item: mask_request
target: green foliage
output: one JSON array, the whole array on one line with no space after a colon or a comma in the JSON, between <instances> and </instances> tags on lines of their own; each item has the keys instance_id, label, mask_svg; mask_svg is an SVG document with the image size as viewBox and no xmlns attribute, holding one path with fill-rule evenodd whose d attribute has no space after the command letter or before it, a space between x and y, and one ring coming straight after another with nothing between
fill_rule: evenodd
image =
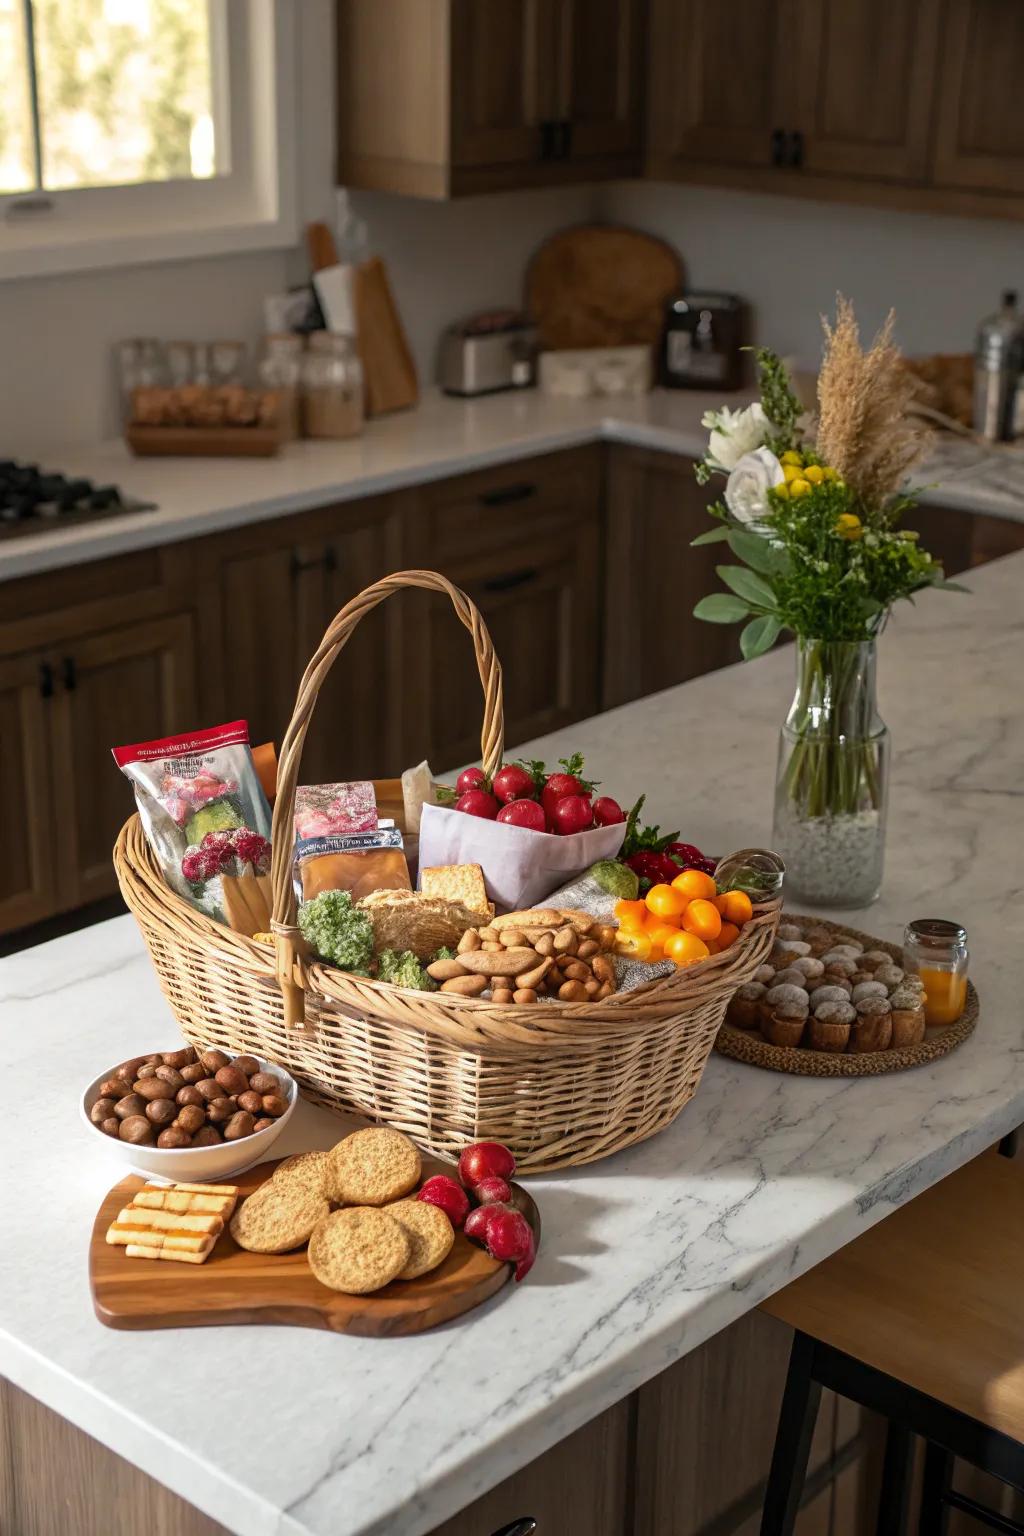
<instances>
[{"instance_id":1,"label":"green foliage","mask_svg":"<svg viewBox=\"0 0 1024 1536\"><path fill-rule=\"evenodd\" d=\"M767 446L778 455L796 446L798 421L802 413L802 406L792 389L787 370L778 355L769 348L756 348L761 404L775 431L767 438Z\"/></svg>"},{"instance_id":2,"label":"green foliage","mask_svg":"<svg viewBox=\"0 0 1024 1536\"><path fill-rule=\"evenodd\" d=\"M754 608L760 608L771 611L775 605L775 595L772 589L764 579L745 566L717 566L715 574L738 596Z\"/></svg>"},{"instance_id":3,"label":"green foliage","mask_svg":"<svg viewBox=\"0 0 1024 1536\"><path fill-rule=\"evenodd\" d=\"M431 957L431 963L445 959L453 959L457 958L457 952L449 946L440 946Z\"/></svg>"},{"instance_id":4,"label":"green foliage","mask_svg":"<svg viewBox=\"0 0 1024 1536\"><path fill-rule=\"evenodd\" d=\"M385 949L380 952L377 962L377 979L396 986L416 990L433 991L438 989L437 984L428 974L415 954L409 950L399 952L392 949Z\"/></svg>"},{"instance_id":5,"label":"green foliage","mask_svg":"<svg viewBox=\"0 0 1024 1536\"><path fill-rule=\"evenodd\" d=\"M714 593L700 600L694 607L694 616L710 622L721 623L731 623L748 617L751 611L750 605L744 600L736 596L722 593Z\"/></svg>"},{"instance_id":6,"label":"green foliage","mask_svg":"<svg viewBox=\"0 0 1024 1536\"><path fill-rule=\"evenodd\" d=\"M659 825L640 826L640 815L646 796L642 793L626 816L626 834L618 856L622 861L640 851L661 852L671 843L677 840L679 836L678 830L665 834L661 834Z\"/></svg>"},{"instance_id":7,"label":"green foliage","mask_svg":"<svg viewBox=\"0 0 1024 1536\"><path fill-rule=\"evenodd\" d=\"M373 950L373 929L369 917L353 905L350 893L346 891L327 891L300 905L298 915L298 925L303 936L318 955L342 969L366 975Z\"/></svg>"},{"instance_id":8,"label":"green foliage","mask_svg":"<svg viewBox=\"0 0 1024 1536\"><path fill-rule=\"evenodd\" d=\"M748 660L764 653L774 644L782 629L781 620L774 614L765 614L751 620L745 626L740 635L740 645L743 658Z\"/></svg>"}]
</instances>

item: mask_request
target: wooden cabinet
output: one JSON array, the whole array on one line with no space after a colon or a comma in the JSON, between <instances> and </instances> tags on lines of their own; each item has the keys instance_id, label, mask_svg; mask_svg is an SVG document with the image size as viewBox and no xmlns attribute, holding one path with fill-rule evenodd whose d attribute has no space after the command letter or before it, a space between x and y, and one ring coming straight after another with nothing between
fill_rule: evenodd
<instances>
[{"instance_id":1,"label":"wooden cabinet","mask_svg":"<svg viewBox=\"0 0 1024 1536\"><path fill-rule=\"evenodd\" d=\"M722 561L722 545L713 544L691 549L691 540L711 526L705 510L713 493L695 482L693 460L633 447L613 447L609 458L604 613L604 656L602 708L610 708L739 660L738 627L712 624L693 618L692 609L699 599L720 587L714 568Z\"/></svg>"},{"instance_id":2,"label":"wooden cabinet","mask_svg":"<svg viewBox=\"0 0 1024 1536\"><path fill-rule=\"evenodd\" d=\"M640 167L645 0L447 0L338 0L338 179L342 184L440 198L468 193L634 174Z\"/></svg>"},{"instance_id":3,"label":"wooden cabinet","mask_svg":"<svg viewBox=\"0 0 1024 1536\"><path fill-rule=\"evenodd\" d=\"M0 932L11 930L49 915L56 908L56 873L52 851L53 812L47 709L53 686L52 675L42 657L35 653L0 662L0 813L2 820L0 871Z\"/></svg>"},{"instance_id":4,"label":"wooden cabinet","mask_svg":"<svg viewBox=\"0 0 1024 1536\"><path fill-rule=\"evenodd\" d=\"M1014 0L947 0L943 40L941 73L938 80L934 180L937 186L970 189L982 192L1024 194L1024 117L1019 102L1024 59L1024 8Z\"/></svg>"}]
</instances>

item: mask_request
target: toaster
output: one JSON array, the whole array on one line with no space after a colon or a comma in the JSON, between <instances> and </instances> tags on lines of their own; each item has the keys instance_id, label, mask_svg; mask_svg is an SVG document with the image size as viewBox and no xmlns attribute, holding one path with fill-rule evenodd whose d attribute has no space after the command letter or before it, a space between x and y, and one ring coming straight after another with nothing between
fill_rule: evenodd
<instances>
[{"instance_id":1,"label":"toaster","mask_svg":"<svg viewBox=\"0 0 1024 1536\"><path fill-rule=\"evenodd\" d=\"M464 397L534 385L536 376L537 330L522 314L512 311L498 311L472 317L448 328L442 336L439 361L439 385L445 393Z\"/></svg>"}]
</instances>

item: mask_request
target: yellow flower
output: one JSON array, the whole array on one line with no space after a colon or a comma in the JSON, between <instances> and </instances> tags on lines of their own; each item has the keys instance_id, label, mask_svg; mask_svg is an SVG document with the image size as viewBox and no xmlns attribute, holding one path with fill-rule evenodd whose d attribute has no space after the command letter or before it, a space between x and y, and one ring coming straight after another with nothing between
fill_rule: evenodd
<instances>
[{"instance_id":1,"label":"yellow flower","mask_svg":"<svg viewBox=\"0 0 1024 1536\"><path fill-rule=\"evenodd\" d=\"M801 466L803 462L802 454L795 450L788 450L781 455L780 462L784 465L790 465Z\"/></svg>"},{"instance_id":2,"label":"yellow flower","mask_svg":"<svg viewBox=\"0 0 1024 1536\"><path fill-rule=\"evenodd\" d=\"M784 461L782 468L786 483L788 483L802 476L802 467Z\"/></svg>"},{"instance_id":3,"label":"yellow flower","mask_svg":"<svg viewBox=\"0 0 1024 1536\"><path fill-rule=\"evenodd\" d=\"M810 493L812 487L810 483L807 479L799 477L790 481L789 486L790 494L792 498L798 498Z\"/></svg>"},{"instance_id":4,"label":"yellow flower","mask_svg":"<svg viewBox=\"0 0 1024 1536\"><path fill-rule=\"evenodd\" d=\"M804 471L804 478L813 484L820 484L825 478L825 470L820 466L811 464Z\"/></svg>"},{"instance_id":5,"label":"yellow flower","mask_svg":"<svg viewBox=\"0 0 1024 1536\"><path fill-rule=\"evenodd\" d=\"M774 493L782 499L789 499L790 495L790 486L785 482L780 482L772 488Z\"/></svg>"},{"instance_id":6,"label":"yellow flower","mask_svg":"<svg viewBox=\"0 0 1024 1536\"><path fill-rule=\"evenodd\" d=\"M839 517L835 526L835 530L839 536L851 541L859 540L863 534L863 530L860 518L854 513L843 513Z\"/></svg>"},{"instance_id":7,"label":"yellow flower","mask_svg":"<svg viewBox=\"0 0 1024 1536\"><path fill-rule=\"evenodd\" d=\"M822 466L822 473L825 480L832 481L837 481L839 477L836 469L831 466Z\"/></svg>"}]
</instances>

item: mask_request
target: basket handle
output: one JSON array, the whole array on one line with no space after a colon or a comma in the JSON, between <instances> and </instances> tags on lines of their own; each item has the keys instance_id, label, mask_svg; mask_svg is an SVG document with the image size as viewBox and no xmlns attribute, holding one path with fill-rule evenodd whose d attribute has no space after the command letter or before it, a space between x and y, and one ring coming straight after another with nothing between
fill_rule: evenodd
<instances>
[{"instance_id":1,"label":"basket handle","mask_svg":"<svg viewBox=\"0 0 1024 1536\"><path fill-rule=\"evenodd\" d=\"M340 610L328 627L299 684L295 706L282 743L272 824L271 884L272 890L272 927L275 937L278 981L284 997L286 1025L295 1026L304 1022L303 959L307 951L296 924L296 904L292 878L295 797L304 742L321 686L360 620L385 599L406 587L447 593L460 621L471 633L484 699L481 752L484 771L491 777L501 765L504 745L504 724L501 668L481 614L467 594L436 572L419 569L395 573L364 589Z\"/></svg>"}]
</instances>

